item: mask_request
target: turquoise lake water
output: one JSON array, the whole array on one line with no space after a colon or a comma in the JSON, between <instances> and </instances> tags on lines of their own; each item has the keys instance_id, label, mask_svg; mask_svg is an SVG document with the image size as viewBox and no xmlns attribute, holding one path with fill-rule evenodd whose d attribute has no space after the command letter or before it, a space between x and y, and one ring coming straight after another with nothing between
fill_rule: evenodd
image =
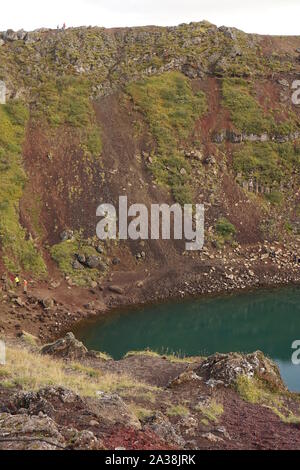
<instances>
[{"instance_id":1,"label":"turquoise lake water","mask_svg":"<svg viewBox=\"0 0 300 470\"><path fill-rule=\"evenodd\" d=\"M208 355L218 352L252 352L259 349L271 358L278 364L283 378L290 390L300 392L300 365L293 365L291 358L293 351L291 345L296 340L300 340L300 287L292 287L269 291L257 291L219 297L209 297L179 302L173 302L156 305L145 306L112 312L109 316L80 325L75 333L89 348L109 353L113 358L118 359L131 350L142 350L148 348L160 352L175 352L185 356Z\"/></svg>"}]
</instances>

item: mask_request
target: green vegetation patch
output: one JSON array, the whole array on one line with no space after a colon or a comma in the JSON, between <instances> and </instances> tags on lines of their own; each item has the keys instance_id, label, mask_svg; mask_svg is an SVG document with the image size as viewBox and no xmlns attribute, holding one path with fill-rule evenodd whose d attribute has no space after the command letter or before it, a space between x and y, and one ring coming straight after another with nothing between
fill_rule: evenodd
<instances>
[{"instance_id":1,"label":"green vegetation patch","mask_svg":"<svg viewBox=\"0 0 300 470\"><path fill-rule=\"evenodd\" d=\"M248 82L239 78L227 78L223 80L222 89L223 101L223 105L230 110L231 119L237 130L244 133L251 134L261 134L265 132L270 132L274 125L274 121L272 117L266 115L254 96L251 95Z\"/></svg>"},{"instance_id":2,"label":"green vegetation patch","mask_svg":"<svg viewBox=\"0 0 300 470\"><path fill-rule=\"evenodd\" d=\"M94 156L100 156L102 149L100 130L97 124L93 107L90 98L90 85L88 80L69 76L64 76L57 79L50 78L46 80L34 91L35 97L32 107L32 116L35 121L46 120L52 128L64 125L69 126L76 129L79 135L82 148L87 154Z\"/></svg>"},{"instance_id":3,"label":"green vegetation patch","mask_svg":"<svg viewBox=\"0 0 300 470\"><path fill-rule=\"evenodd\" d=\"M189 412L188 408L182 405L178 404L179 405L173 405L169 407L166 411L166 414L171 417L176 416L186 416L190 413Z\"/></svg>"},{"instance_id":4,"label":"green vegetation patch","mask_svg":"<svg viewBox=\"0 0 300 470\"><path fill-rule=\"evenodd\" d=\"M178 353L161 353L147 349L146 350L130 351L127 352L124 356L124 358L126 358L134 356L147 356L164 359L174 363L191 363L195 362L200 358L198 357L183 357Z\"/></svg>"},{"instance_id":5,"label":"green vegetation patch","mask_svg":"<svg viewBox=\"0 0 300 470\"><path fill-rule=\"evenodd\" d=\"M300 154L299 143L284 143L280 144L272 143L250 143L248 142L239 147L233 154L233 165L236 172L241 174L247 178L255 178L258 183L274 188L274 190L282 183L287 182L293 173L300 171ZM270 197L278 202L278 197L274 195Z\"/></svg>"},{"instance_id":6,"label":"green vegetation patch","mask_svg":"<svg viewBox=\"0 0 300 470\"><path fill-rule=\"evenodd\" d=\"M222 218L219 218L216 224L216 229L217 233L225 238L229 238L235 235L236 233L236 229L234 225L228 221L229 220L224 217L220 217Z\"/></svg>"},{"instance_id":7,"label":"green vegetation patch","mask_svg":"<svg viewBox=\"0 0 300 470\"><path fill-rule=\"evenodd\" d=\"M224 412L223 405L219 403L214 399L211 399L209 403L205 404L200 404L196 406L196 410L203 414L204 418L202 418L208 422L218 423L220 417L223 413Z\"/></svg>"},{"instance_id":8,"label":"green vegetation patch","mask_svg":"<svg viewBox=\"0 0 300 470\"><path fill-rule=\"evenodd\" d=\"M282 118L282 110L281 108L266 112L260 104L252 91L251 83L241 78L224 78L222 84L222 90L223 104L230 112L231 119L235 127L239 132L247 134L254 134L259 135L266 133L272 136L287 136L299 129L299 120L297 116L294 112L290 111L285 119Z\"/></svg>"},{"instance_id":9,"label":"green vegetation patch","mask_svg":"<svg viewBox=\"0 0 300 470\"><path fill-rule=\"evenodd\" d=\"M129 393L136 397L141 393L150 393L155 394L158 389L155 387L136 380L126 374L118 374L107 372L77 363L66 364L64 361L35 353L24 349L7 347L7 351L6 364L0 370L1 385L6 388L12 388L19 387L24 390L34 391L47 386L60 386L65 387L83 396L97 397L99 391L122 394Z\"/></svg>"},{"instance_id":10,"label":"green vegetation patch","mask_svg":"<svg viewBox=\"0 0 300 470\"><path fill-rule=\"evenodd\" d=\"M236 384L236 390L243 400L255 404L259 404L270 409L284 422L292 424L300 423L300 416L295 416L287 407L284 401L284 394L280 394L271 388L264 382L255 377L254 378L250 378L244 375L238 377ZM288 395L287 391L286 395Z\"/></svg>"},{"instance_id":11,"label":"green vegetation patch","mask_svg":"<svg viewBox=\"0 0 300 470\"><path fill-rule=\"evenodd\" d=\"M149 409L139 406L132 404L130 404L129 407L131 410L135 415L141 422L146 420L155 414L153 410Z\"/></svg>"},{"instance_id":12,"label":"green vegetation patch","mask_svg":"<svg viewBox=\"0 0 300 470\"><path fill-rule=\"evenodd\" d=\"M21 146L24 138L26 124L28 119L28 111L25 105L19 101L13 101L5 105L0 105L0 242L3 255L3 260L7 269L12 272L16 273L22 271L29 272L36 276L43 276L46 272L46 267L42 258L32 240L28 238L27 232L21 225L19 221L19 202L22 196L23 190L26 180L26 176L22 164L21 152L22 152Z\"/></svg>"},{"instance_id":13,"label":"green vegetation patch","mask_svg":"<svg viewBox=\"0 0 300 470\"><path fill-rule=\"evenodd\" d=\"M240 375L237 380L236 385L236 389L242 399L248 402L256 404L257 403L261 403L267 400L270 405L271 399L273 403L273 398L269 390L267 390L263 384L255 379L251 379L244 375Z\"/></svg>"},{"instance_id":14,"label":"green vegetation patch","mask_svg":"<svg viewBox=\"0 0 300 470\"><path fill-rule=\"evenodd\" d=\"M224 217L220 217L217 221L215 225L215 234L212 239L213 242L215 246L219 249L220 249L226 244L224 243L233 244L234 242L235 236L237 232L236 228L228 219Z\"/></svg>"},{"instance_id":15,"label":"green vegetation patch","mask_svg":"<svg viewBox=\"0 0 300 470\"><path fill-rule=\"evenodd\" d=\"M185 143L194 127L196 119L200 117L206 110L206 98L203 92L193 93L189 80L179 72L172 72L148 78L142 81L130 84L127 89L134 102L143 113L150 127L151 132L157 142L157 150L150 167L158 183L170 188L175 200L182 204L192 202L192 190L190 178L191 172L190 165L179 151L179 147Z\"/></svg>"},{"instance_id":16,"label":"green vegetation patch","mask_svg":"<svg viewBox=\"0 0 300 470\"><path fill-rule=\"evenodd\" d=\"M99 280L100 273L98 269L94 268L86 268L82 265L81 269L74 269L73 264L77 254L83 255L86 257L91 256L95 256L99 257L99 254L94 247L88 244L80 238L77 234L73 239L63 241L51 247L50 252L53 259L57 264L60 270L67 276L69 276L74 283L79 286L88 286L93 281Z\"/></svg>"},{"instance_id":17,"label":"green vegetation patch","mask_svg":"<svg viewBox=\"0 0 300 470\"><path fill-rule=\"evenodd\" d=\"M97 358L102 360L105 361L109 361L114 359L108 354L104 352L97 351L93 351L93 353Z\"/></svg>"}]
</instances>

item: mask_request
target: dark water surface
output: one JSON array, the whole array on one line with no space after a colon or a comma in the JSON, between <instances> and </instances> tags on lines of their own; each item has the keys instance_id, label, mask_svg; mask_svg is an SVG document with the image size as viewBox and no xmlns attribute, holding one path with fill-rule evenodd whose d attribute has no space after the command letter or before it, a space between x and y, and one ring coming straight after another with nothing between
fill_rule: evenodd
<instances>
[{"instance_id":1,"label":"dark water surface","mask_svg":"<svg viewBox=\"0 0 300 470\"><path fill-rule=\"evenodd\" d=\"M183 355L208 355L218 352L252 352L259 349L276 361L280 368L282 376L291 391L300 391L300 365L293 365L291 359L293 351L291 347L293 341L300 339L300 287L292 287L269 291L257 291L249 293L219 297L214 297L148 306L113 312L105 318L79 325L76 335L91 349L107 352L117 360L130 350L142 350L148 348L160 352L178 352Z\"/></svg>"}]
</instances>

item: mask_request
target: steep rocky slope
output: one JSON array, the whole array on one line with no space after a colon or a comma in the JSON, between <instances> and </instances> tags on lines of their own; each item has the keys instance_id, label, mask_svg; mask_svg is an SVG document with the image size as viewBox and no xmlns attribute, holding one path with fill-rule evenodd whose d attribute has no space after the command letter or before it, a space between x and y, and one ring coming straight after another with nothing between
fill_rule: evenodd
<instances>
[{"instance_id":1,"label":"steep rocky slope","mask_svg":"<svg viewBox=\"0 0 300 470\"><path fill-rule=\"evenodd\" d=\"M227 290L299 280L299 203L300 119L298 106L292 102L293 84L300 71L299 37L271 37L246 34L233 28L217 27L205 21L166 28L153 27L116 29L92 28L72 28L65 30L7 31L0 34L0 70L1 90L0 121L0 270L2 277L2 303L1 329L14 332L22 325L42 337L56 335L62 326L88 314L98 313L113 304L150 300L170 296ZM201 252L186 252L183 240L117 241L99 242L95 235L97 206L102 202L117 205L119 195L127 195L130 203L205 203L205 246ZM16 273L29 280L29 298L12 289L12 280ZM40 313L45 310L49 313L49 321L39 325ZM55 317L55 325L48 325Z\"/></svg>"}]
</instances>

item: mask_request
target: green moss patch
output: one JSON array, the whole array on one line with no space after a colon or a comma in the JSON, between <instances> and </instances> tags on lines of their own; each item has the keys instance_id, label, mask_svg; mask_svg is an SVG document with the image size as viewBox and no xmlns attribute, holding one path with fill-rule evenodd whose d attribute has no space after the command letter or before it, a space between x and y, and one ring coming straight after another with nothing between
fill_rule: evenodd
<instances>
[{"instance_id":1,"label":"green moss patch","mask_svg":"<svg viewBox=\"0 0 300 470\"><path fill-rule=\"evenodd\" d=\"M234 236L236 233L236 229L234 225L228 221L229 220L224 217L220 217L222 218L219 218L216 224L216 229L217 233L225 238Z\"/></svg>"},{"instance_id":2,"label":"green moss patch","mask_svg":"<svg viewBox=\"0 0 300 470\"><path fill-rule=\"evenodd\" d=\"M265 132L270 132L274 125L274 120L271 118L265 115L262 108L257 101L254 96L251 95L249 88L249 84L243 79L231 78L227 78L223 80L222 89L223 101L224 107L229 108L231 119L237 130L244 133L251 134L261 134Z\"/></svg>"},{"instance_id":3,"label":"green moss patch","mask_svg":"<svg viewBox=\"0 0 300 470\"><path fill-rule=\"evenodd\" d=\"M100 155L102 150L102 146L100 130L97 124L93 107L90 98L90 85L88 80L69 76L64 76L58 79L50 78L46 80L34 91L35 97L32 107L32 117L34 121L45 120L53 128L63 125L69 126L76 129L79 136L82 148L86 153L95 157Z\"/></svg>"},{"instance_id":4,"label":"green moss patch","mask_svg":"<svg viewBox=\"0 0 300 470\"><path fill-rule=\"evenodd\" d=\"M223 413L224 412L223 405L219 403L214 399L211 399L209 403L205 404L200 404L196 406L196 410L201 413L204 417L203 420L206 420L207 424L210 422L216 423L218 422L220 417Z\"/></svg>"},{"instance_id":5,"label":"green moss patch","mask_svg":"<svg viewBox=\"0 0 300 470\"><path fill-rule=\"evenodd\" d=\"M196 119L200 117L206 110L206 99L204 93L200 92L194 94L187 78L179 72L170 72L159 76L151 77L139 82L131 84L126 88L134 102L143 113L150 127L151 132L156 141L157 149L150 167L158 183L170 188L175 200L182 204L192 201L192 190L190 178L191 172L190 165L179 151L179 147L184 145L194 127Z\"/></svg>"},{"instance_id":6,"label":"green moss patch","mask_svg":"<svg viewBox=\"0 0 300 470\"><path fill-rule=\"evenodd\" d=\"M233 165L236 172L241 174L247 178L255 178L259 183L276 189L281 183L287 182L293 173L300 171L300 152L298 143L286 143L282 144L268 143L245 143L236 150L233 155Z\"/></svg>"},{"instance_id":7,"label":"green moss patch","mask_svg":"<svg viewBox=\"0 0 300 470\"><path fill-rule=\"evenodd\" d=\"M300 416L295 416L285 404L285 395L277 392L273 389L269 387L266 383L255 377L251 378L244 375L238 377L236 384L236 390L243 400L253 404L258 404L266 407L273 411L283 422L290 424L300 423ZM287 391L286 395L288 395Z\"/></svg>"},{"instance_id":8,"label":"green moss patch","mask_svg":"<svg viewBox=\"0 0 300 470\"><path fill-rule=\"evenodd\" d=\"M179 404L177 405L173 405L169 407L166 411L166 414L171 417L180 416L178 417L187 416L189 413L189 409L184 406Z\"/></svg>"},{"instance_id":9,"label":"green moss patch","mask_svg":"<svg viewBox=\"0 0 300 470\"><path fill-rule=\"evenodd\" d=\"M266 133L272 136L287 136L299 129L300 122L297 116L294 112L290 111L284 119L282 116L282 109L275 108L271 111L266 112L258 101L251 87L251 83L241 78L224 78L222 84L222 92L223 104L230 112L231 119L237 131L247 134L254 134L259 135Z\"/></svg>"},{"instance_id":10,"label":"green moss patch","mask_svg":"<svg viewBox=\"0 0 300 470\"><path fill-rule=\"evenodd\" d=\"M92 281L96 281L99 279L100 273L98 269L85 268L83 265L81 269L74 269L73 264L78 253L86 257L91 256L99 256L99 255L95 248L87 244L78 237L77 236L70 240L65 240L51 247L50 252L53 259L57 264L60 270L67 276L69 276L74 283L79 286L88 286Z\"/></svg>"},{"instance_id":11,"label":"green moss patch","mask_svg":"<svg viewBox=\"0 0 300 470\"><path fill-rule=\"evenodd\" d=\"M7 269L12 272L16 273L23 270L37 276L43 276L46 272L46 267L44 262L33 242L29 237L25 229L20 225L19 218L19 202L22 196L23 189L26 181L26 176L22 165L21 148L28 116L28 110L22 102L16 101L0 106L0 241L3 254L3 260Z\"/></svg>"},{"instance_id":12,"label":"green moss patch","mask_svg":"<svg viewBox=\"0 0 300 470\"><path fill-rule=\"evenodd\" d=\"M220 217L217 221L215 225L215 234L213 238L212 239L215 246L219 249L220 249L227 243L231 244L234 243L235 236L237 232L236 228L228 219L224 217Z\"/></svg>"}]
</instances>

